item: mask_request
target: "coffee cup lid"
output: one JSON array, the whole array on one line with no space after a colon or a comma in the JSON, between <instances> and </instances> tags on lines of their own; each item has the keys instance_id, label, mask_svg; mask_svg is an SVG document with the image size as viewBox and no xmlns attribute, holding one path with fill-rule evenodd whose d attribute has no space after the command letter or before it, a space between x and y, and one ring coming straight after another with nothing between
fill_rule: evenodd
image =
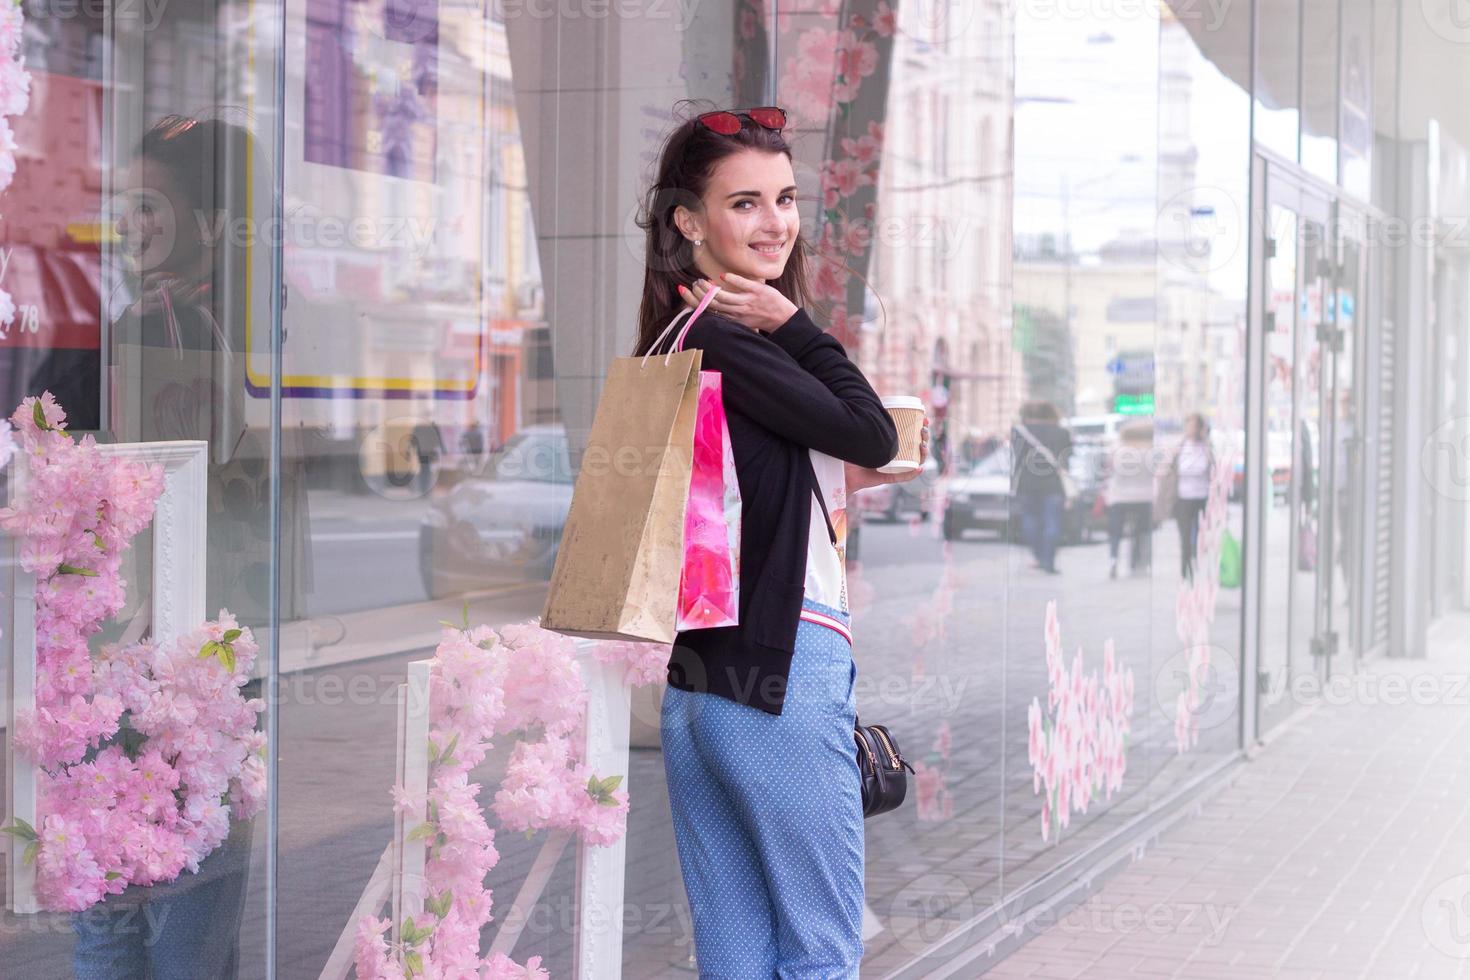
<instances>
[{"instance_id":1,"label":"coffee cup lid","mask_svg":"<svg viewBox=\"0 0 1470 980\"><path fill-rule=\"evenodd\" d=\"M891 395L882 397L882 403L885 408L911 409L924 410L923 401L918 397L906 395Z\"/></svg>"}]
</instances>

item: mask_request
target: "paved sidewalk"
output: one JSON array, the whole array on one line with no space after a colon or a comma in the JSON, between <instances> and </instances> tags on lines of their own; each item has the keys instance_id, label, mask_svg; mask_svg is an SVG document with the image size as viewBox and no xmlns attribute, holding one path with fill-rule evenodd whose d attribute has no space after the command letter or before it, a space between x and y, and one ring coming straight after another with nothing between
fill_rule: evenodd
<instances>
[{"instance_id":1,"label":"paved sidewalk","mask_svg":"<svg viewBox=\"0 0 1470 980\"><path fill-rule=\"evenodd\" d=\"M1157 844L1103 884L1101 889L984 975L995 978L1150 977L1227 978L1470 978L1470 641L1470 617L1439 624L1427 661L1377 660L1316 699L1198 810L1163 832Z\"/></svg>"}]
</instances>

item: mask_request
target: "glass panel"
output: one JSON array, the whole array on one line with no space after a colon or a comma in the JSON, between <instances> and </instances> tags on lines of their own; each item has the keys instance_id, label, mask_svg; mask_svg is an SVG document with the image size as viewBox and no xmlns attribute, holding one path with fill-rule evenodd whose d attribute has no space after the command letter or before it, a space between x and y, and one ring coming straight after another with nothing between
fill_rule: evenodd
<instances>
[{"instance_id":1,"label":"glass panel","mask_svg":"<svg viewBox=\"0 0 1470 980\"><path fill-rule=\"evenodd\" d=\"M1174 149L1188 142L1187 105L1167 104L1158 79L1166 58L1171 68L1193 56L1187 35L1176 34L1164 49L1154 12L1094 9L1085 16L1056 19L1022 5L1017 8L1016 188L1013 345L1020 353L1006 468L1016 472L1014 513L1007 529L1017 544L1003 555L1007 594L1006 671L1007 704L1005 886L1008 893L1036 883L1101 840L1147 805L1150 756L1162 734L1149 707L1153 694L1153 602L1159 565L1148 562L1152 524L1152 416L1160 313L1156 228L1165 129ZM1084 726L1069 707L1090 686L1096 687L1097 714ZM1109 504L1127 542L1117 564L1109 559ZM1095 747L1089 764L1061 766L1070 745ZM1056 474L1058 462L1067 470L1066 484Z\"/></svg>"},{"instance_id":2,"label":"glass panel","mask_svg":"<svg viewBox=\"0 0 1470 980\"><path fill-rule=\"evenodd\" d=\"M0 792L5 807L25 805L15 788L35 772L41 794L37 894L44 911L11 919L0 940L4 973L37 977L88 975L265 975L267 913L264 710L260 695L270 670L273 462L269 400L246 394L246 361L268 357L272 343L274 190L277 9L261 4L204 2L131 10L105 5L66 9L26 3L23 27L0 32L17 40L30 78L28 107L14 118L15 170L0 223L0 275L16 316L0 332L0 410L8 416L23 397L49 392L67 416L66 428L106 444L158 443L149 460L192 459L203 482L195 490L181 471L127 502L120 455L97 464L119 483L105 491L66 461L88 451L82 442L30 463L24 486L53 494L46 503L74 529L64 545L37 558L36 684L27 683L30 646L9 614L23 572L7 559L2 665L16 697L54 711L60 698L87 697L97 724L81 742L64 743L50 724L6 724L4 738L17 737L16 767ZM134 506L158 523L200 511L204 524L130 536L119 515ZM83 612L86 594L100 599L79 637L54 625ZM224 627L202 632L227 609L242 633L225 640ZM40 532L33 525L8 543L33 554ZM5 476L12 494L22 489L15 461ZM26 730L42 746L40 758L23 747ZM86 590L68 591L67 581L88 581Z\"/></svg>"},{"instance_id":3,"label":"glass panel","mask_svg":"<svg viewBox=\"0 0 1470 980\"><path fill-rule=\"evenodd\" d=\"M1399 0L1374 0L1371 5L1373 24L1371 87L1373 158L1379 164L1371 168L1372 204L1387 211L1392 208L1396 192L1394 181L1397 170L1394 164L1396 143L1399 138L1399 54L1396 39L1399 28Z\"/></svg>"},{"instance_id":4,"label":"glass panel","mask_svg":"<svg viewBox=\"0 0 1470 980\"><path fill-rule=\"evenodd\" d=\"M1267 731L1292 709L1288 670L1291 650L1291 566L1293 526L1291 480L1295 447L1293 401L1296 355L1295 351L1298 272L1298 215L1293 211L1274 203L1269 207L1268 232L1275 252L1267 258L1262 287L1266 321L1264 413L1268 500L1263 502L1261 581L1262 610L1260 663L1261 731Z\"/></svg>"},{"instance_id":5,"label":"glass panel","mask_svg":"<svg viewBox=\"0 0 1470 980\"><path fill-rule=\"evenodd\" d=\"M1261 16L1256 18L1257 55L1255 77L1255 110L1253 135L1256 140L1290 160L1298 159L1298 133L1301 120L1301 0L1286 0L1259 7Z\"/></svg>"},{"instance_id":6,"label":"glass panel","mask_svg":"<svg viewBox=\"0 0 1470 980\"><path fill-rule=\"evenodd\" d=\"M1297 323L1296 387L1297 417L1292 463L1293 543L1294 560L1291 587L1291 673L1310 675L1320 670L1322 652L1319 646L1318 577L1323 489L1321 468L1322 452L1322 381L1325 376L1323 358L1327 352L1319 338L1331 319L1328 267L1324 226L1316 221L1304 220L1301 227L1302 290Z\"/></svg>"},{"instance_id":7,"label":"glass panel","mask_svg":"<svg viewBox=\"0 0 1470 980\"><path fill-rule=\"evenodd\" d=\"M1179 17L1161 23L1161 57L1173 70L1161 74L1158 255L1159 308L1155 362L1154 459L1192 470L1176 512L1155 514L1151 669L1152 694L1146 705L1151 750L1146 757L1150 800L1159 800L1238 747L1241 682L1246 442L1247 294L1249 278L1248 175L1238 161L1249 156L1250 95L1225 69L1244 60L1250 12L1231 7L1215 30L1205 28L1191 10L1181 7ZM1210 468L1201 480L1199 462L1201 446Z\"/></svg>"},{"instance_id":8,"label":"glass panel","mask_svg":"<svg viewBox=\"0 0 1470 980\"><path fill-rule=\"evenodd\" d=\"M1365 341L1364 322L1364 250L1359 240L1349 237L1343 241L1341 272L1337 285L1336 320L1342 344L1335 358L1333 480L1335 495L1333 514L1335 559L1327 570L1332 577L1332 628L1339 640L1334 672L1352 669L1361 640L1358 633L1360 601L1359 570L1362 550L1362 523L1363 451L1358 362Z\"/></svg>"},{"instance_id":9,"label":"glass panel","mask_svg":"<svg viewBox=\"0 0 1470 980\"><path fill-rule=\"evenodd\" d=\"M1338 0L1302 0L1303 35L1301 161L1306 170L1333 184L1338 180L1338 131L1340 108L1339 77L1340 43L1338 17ZM1274 9L1269 5L1262 9Z\"/></svg>"},{"instance_id":10,"label":"glass panel","mask_svg":"<svg viewBox=\"0 0 1470 980\"><path fill-rule=\"evenodd\" d=\"M1342 28L1341 78L1339 125L1341 186L1349 193L1365 201L1371 194L1375 124L1373 98L1375 84L1374 69L1373 6L1366 2L1344 3L1341 8Z\"/></svg>"}]
</instances>

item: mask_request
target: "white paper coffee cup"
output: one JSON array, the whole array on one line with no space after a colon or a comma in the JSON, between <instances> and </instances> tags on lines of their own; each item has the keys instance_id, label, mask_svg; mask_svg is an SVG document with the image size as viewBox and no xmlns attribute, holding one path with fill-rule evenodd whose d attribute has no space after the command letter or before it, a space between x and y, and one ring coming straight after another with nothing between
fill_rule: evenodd
<instances>
[{"instance_id":1,"label":"white paper coffee cup","mask_svg":"<svg viewBox=\"0 0 1470 980\"><path fill-rule=\"evenodd\" d=\"M893 419L899 435L899 451L897 456L887 464L878 468L879 472L887 474L899 474L917 471L921 466L920 458L923 424L926 413L922 400L914 396L884 396L881 402Z\"/></svg>"}]
</instances>

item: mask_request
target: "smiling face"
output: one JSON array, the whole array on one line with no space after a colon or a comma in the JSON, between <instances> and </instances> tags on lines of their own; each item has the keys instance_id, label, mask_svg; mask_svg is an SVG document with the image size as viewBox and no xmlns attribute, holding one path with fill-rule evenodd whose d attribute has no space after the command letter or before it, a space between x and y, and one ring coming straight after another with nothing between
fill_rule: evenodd
<instances>
[{"instance_id":1,"label":"smiling face","mask_svg":"<svg viewBox=\"0 0 1470 980\"><path fill-rule=\"evenodd\" d=\"M799 233L799 216L796 205L796 184L791 163L785 154L746 149L725 158L715 167L702 199L702 214L677 207L674 218L685 238L704 241L694 249L695 264L705 277L715 280L726 271L761 282L781 276Z\"/></svg>"},{"instance_id":2,"label":"smiling face","mask_svg":"<svg viewBox=\"0 0 1470 980\"><path fill-rule=\"evenodd\" d=\"M120 196L120 207L115 217L115 230L120 240L120 249L137 274L144 277L160 274L183 274L196 263L201 250L196 240L188 236L192 213L187 197L168 169L150 160L137 161L125 172L121 186L127 189Z\"/></svg>"}]
</instances>

